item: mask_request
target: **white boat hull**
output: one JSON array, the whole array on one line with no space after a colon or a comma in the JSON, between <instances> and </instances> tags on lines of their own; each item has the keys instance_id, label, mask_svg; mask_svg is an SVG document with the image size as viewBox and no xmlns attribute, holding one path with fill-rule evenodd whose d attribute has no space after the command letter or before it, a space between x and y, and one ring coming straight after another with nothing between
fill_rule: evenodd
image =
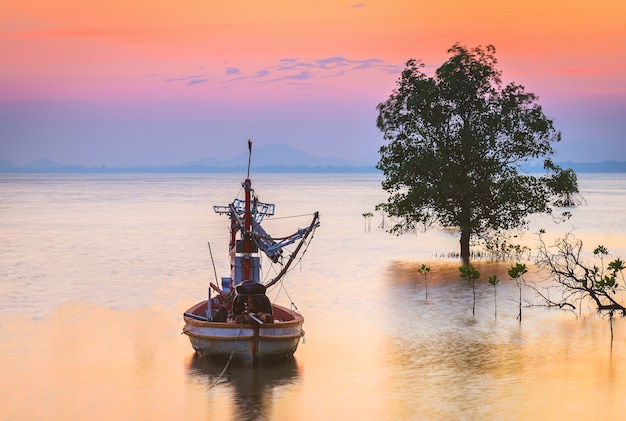
<instances>
[{"instance_id":1,"label":"white boat hull","mask_svg":"<svg viewBox=\"0 0 626 421\"><path fill-rule=\"evenodd\" d=\"M265 361L278 360L291 358L296 350L304 332L302 328L304 320L300 314L277 305L273 304L274 322L261 324L236 324L232 322L213 322L200 320L186 315L184 316L185 324L183 331L189 338L193 348L202 357L213 359L227 359L231 358L244 364L255 366ZM186 313L204 316L208 302L204 301L189 309Z\"/></svg>"}]
</instances>

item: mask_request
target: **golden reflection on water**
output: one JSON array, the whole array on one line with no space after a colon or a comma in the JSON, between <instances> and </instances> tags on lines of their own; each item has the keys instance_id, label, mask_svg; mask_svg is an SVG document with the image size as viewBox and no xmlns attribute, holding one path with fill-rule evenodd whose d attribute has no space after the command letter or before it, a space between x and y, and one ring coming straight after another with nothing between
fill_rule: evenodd
<instances>
[{"instance_id":1,"label":"golden reflection on water","mask_svg":"<svg viewBox=\"0 0 626 421\"><path fill-rule=\"evenodd\" d=\"M558 326L548 325L540 326L541 333L534 336L522 350L522 378L525 394L524 400L529 403L523 406L522 414L528 419L538 413L545 419L596 419L600 414L604 417L618 419L624 415L624 392L626 392L626 371L622 364L626 355L626 325L621 319L614 322L615 336L613 347L610 346L610 326L606 319L592 316L581 320L563 320Z\"/></svg>"},{"instance_id":2,"label":"golden reflection on water","mask_svg":"<svg viewBox=\"0 0 626 421\"><path fill-rule=\"evenodd\" d=\"M592 312L578 318L572 313L524 306L522 323L517 320L517 288L506 272L511 263L473 262L482 275L477 284L477 315L471 313L471 293L466 281L460 279L457 262L428 262L432 270L428 278L429 295L426 301L424 277L416 271L422 262L394 262L388 269L388 277L393 280L386 299L396 303L387 315L399 325L387 352L395 360L387 364L393 374L398 399L393 404L395 416L400 419L590 419L600 414L618 417L623 415L622 397L626 389L626 369L618 363L626 358L626 325L621 317L614 320L614 341L611 347L609 320ZM494 317L493 308L494 302L493 289L484 278L495 273L501 279L498 318ZM535 269L529 266L528 279L536 277Z\"/></svg>"},{"instance_id":3,"label":"golden reflection on water","mask_svg":"<svg viewBox=\"0 0 626 421\"><path fill-rule=\"evenodd\" d=\"M171 331L173 324L167 315L157 310L147 309L140 312L121 312L81 303L68 303L45 317L34 320L23 316L2 316L0 327L4 338L1 347L0 419L39 420L99 419L198 419L206 410L201 398L201 390L184 389L186 370L182 363L172 360L172 356L180 353L181 342ZM196 399L190 399L196 393Z\"/></svg>"},{"instance_id":4,"label":"golden reflection on water","mask_svg":"<svg viewBox=\"0 0 626 421\"><path fill-rule=\"evenodd\" d=\"M500 314L494 319L492 289L483 282L477 285L478 314L472 317L467 282L456 278L458 263L432 263L429 298L425 300L422 281L411 281L416 264L396 262L388 267L394 278L381 298L383 304L342 323L322 314L308 322L307 342L300 345L294 360L254 370L233 366L217 381L224 365L196 358L185 336L180 335L181 323L177 316L158 309L118 311L73 301L40 318L2 315L0 330L4 339L1 345L0 419L147 419L154 420L187 419L254 420L294 418L304 420L333 419L508 419L518 420L555 419L589 419L597 415L618 418L623 414L623 397L626 387L626 323L621 319L614 319L614 342L611 348L609 321L593 314L578 318L569 313L526 307L523 323L516 321L516 304L510 298L516 287L502 280ZM503 273L506 264L476 264L487 273Z\"/></svg>"}]
</instances>

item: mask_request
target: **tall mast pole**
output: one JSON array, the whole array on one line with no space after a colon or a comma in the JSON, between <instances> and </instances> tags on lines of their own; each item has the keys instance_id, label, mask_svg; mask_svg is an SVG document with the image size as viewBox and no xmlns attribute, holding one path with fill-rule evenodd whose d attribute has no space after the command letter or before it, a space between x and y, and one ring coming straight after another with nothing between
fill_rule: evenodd
<instances>
[{"instance_id":1,"label":"tall mast pole","mask_svg":"<svg viewBox=\"0 0 626 421\"><path fill-rule=\"evenodd\" d=\"M243 245L244 249L243 270L243 280L251 280L251 240L252 242L251 233L251 192L250 167L252 147L252 143L250 139L248 141L249 153L247 177L243 185L245 192L244 228L244 232Z\"/></svg>"},{"instance_id":2,"label":"tall mast pole","mask_svg":"<svg viewBox=\"0 0 626 421\"><path fill-rule=\"evenodd\" d=\"M250 177L250 170L251 158L252 146L252 142L249 138L248 140L249 154L248 164L247 175L247 179L251 178Z\"/></svg>"}]
</instances>

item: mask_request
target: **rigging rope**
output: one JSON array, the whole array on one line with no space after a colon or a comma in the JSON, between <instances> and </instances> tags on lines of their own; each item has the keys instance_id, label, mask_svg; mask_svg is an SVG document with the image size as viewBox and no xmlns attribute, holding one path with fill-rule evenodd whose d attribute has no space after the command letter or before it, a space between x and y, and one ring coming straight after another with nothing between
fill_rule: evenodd
<instances>
[{"instance_id":1,"label":"rigging rope","mask_svg":"<svg viewBox=\"0 0 626 421\"><path fill-rule=\"evenodd\" d=\"M314 214L312 213L308 213L310 214L305 214L289 216L278 217L274 216L271 217L271 220L286 219L295 218L306 217L304 216L308 217Z\"/></svg>"}]
</instances>

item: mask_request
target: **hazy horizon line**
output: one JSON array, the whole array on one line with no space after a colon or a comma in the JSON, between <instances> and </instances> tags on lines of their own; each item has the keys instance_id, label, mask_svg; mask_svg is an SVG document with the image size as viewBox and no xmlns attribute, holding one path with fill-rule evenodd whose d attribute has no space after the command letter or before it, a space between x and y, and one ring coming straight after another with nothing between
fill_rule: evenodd
<instances>
[{"instance_id":1,"label":"hazy horizon line","mask_svg":"<svg viewBox=\"0 0 626 421\"><path fill-rule=\"evenodd\" d=\"M37 160L20 166L13 163L9 160L0 160L0 173L128 173L233 173L247 170L245 165L218 166L197 164L158 165L148 166L150 165L120 166L112 167L103 165L99 166L87 166L75 164L60 164L50 160ZM318 165L296 164L291 165L279 164L254 165L254 172L265 173L271 172L282 173L382 173L382 171L376 168L376 164L366 165L352 164L326 165L322 164ZM626 172L626 161L576 162L567 161L555 163L564 168L570 168L579 173L621 173ZM521 167L527 172L544 172L543 166L538 164L529 164ZM41 162L40 166L34 164Z\"/></svg>"}]
</instances>

